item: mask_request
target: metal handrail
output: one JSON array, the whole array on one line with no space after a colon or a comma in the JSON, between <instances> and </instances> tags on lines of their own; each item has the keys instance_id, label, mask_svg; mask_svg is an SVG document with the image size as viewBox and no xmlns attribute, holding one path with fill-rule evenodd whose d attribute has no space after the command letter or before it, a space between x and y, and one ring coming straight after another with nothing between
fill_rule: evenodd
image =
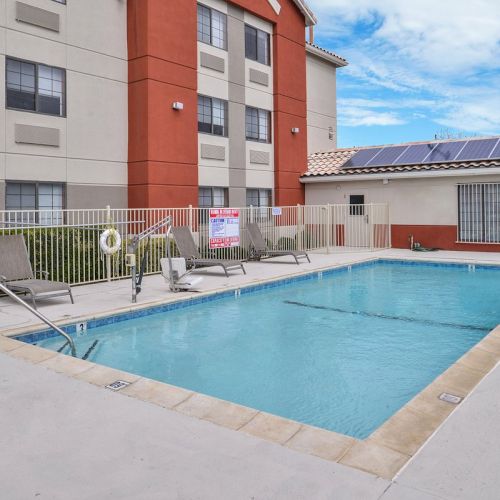
<instances>
[{"instance_id":1,"label":"metal handrail","mask_svg":"<svg viewBox=\"0 0 500 500\"><path fill-rule=\"evenodd\" d=\"M13 299L29 311L36 316L62 336L66 339L70 346L71 350L71 355L76 358L76 350L74 342L72 338L65 332L42 314L33 308L23 300L5 286L0 283L0 290L7 295Z\"/></svg>"}]
</instances>

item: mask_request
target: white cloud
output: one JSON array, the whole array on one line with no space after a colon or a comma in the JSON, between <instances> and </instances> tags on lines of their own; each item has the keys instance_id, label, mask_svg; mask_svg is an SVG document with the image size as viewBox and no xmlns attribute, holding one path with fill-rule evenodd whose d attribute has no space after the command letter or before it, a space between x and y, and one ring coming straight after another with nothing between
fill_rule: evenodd
<instances>
[{"instance_id":1,"label":"white cloud","mask_svg":"<svg viewBox=\"0 0 500 500\"><path fill-rule=\"evenodd\" d=\"M405 121L394 113L374 110L360 106L344 105L339 102L339 124L342 126L352 127L363 126L380 126L401 125L405 123Z\"/></svg>"},{"instance_id":2,"label":"white cloud","mask_svg":"<svg viewBox=\"0 0 500 500\"><path fill-rule=\"evenodd\" d=\"M496 67L500 53L500 2L493 0L415 0L408 1L396 0L310 0L311 7L317 12L320 21L319 30L333 30L332 26L341 25L345 31L347 25L352 25L357 22L372 23L376 26L370 42L389 45L399 58L411 61L420 69L436 73L471 72L478 68L489 68Z\"/></svg>"},{"instance_id":3,"label":"white cloud","mask_svg":"<svg viewBox=\"0 0 500 500\"><path fill-rule=\"evenodd\" d=\"M351 65L340 70L352 98L339 102L339 123L347 126L364 125L390 125L427 117L436 123L444 126L480 134L500 134L500 26L500 2L496 0L477 0L473 2L462 0L309 0L318 18L317 36L329 48L347 58Z\"/></svg>"}]
</instances>

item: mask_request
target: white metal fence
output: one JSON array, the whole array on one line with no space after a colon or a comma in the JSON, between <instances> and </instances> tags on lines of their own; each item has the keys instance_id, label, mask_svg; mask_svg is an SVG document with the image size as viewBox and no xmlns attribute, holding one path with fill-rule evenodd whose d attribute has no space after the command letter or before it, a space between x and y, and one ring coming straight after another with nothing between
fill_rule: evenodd
<instances>
[{"instance_id":1,"label":"white metal fence","mask_svg":"<svg viewBox=\"0 0 500 500\"><path fill-rule=\"evenodd\" d=\"M462 184L458 185L458 208L459 214L458 237L458 241L463 242L496 243L500 243L500 183L482 183L480 184Z\"/></svg>"},{"instance_id":2,"label":"white metal fence","mask_svg":"<svg viewBox=\"0 0 500 500\"><path fill-rule=\"evenodd\" d=\"M266 208L245 207L239 208L240 246L231 248L209 249L209 209L192 208L63 210L53 211L0 211L0 234L23 234L34 271L48 271L51 279L76 284L91 283L113 278L122 278L129 275L129 270L124 264L127 243L132 237L170 215L174 226L189 226L198 245L201 254L205 257L247 260L249 256L249 240L245 228L249 222L257 222L270 249L301 250L330 252L339 251L373 250L390 247L389 207L385 204L368 204L364 205L347 205L297 206ZM99 248L99 235L110 226L116 228L122 234L122 251L108 260ZM159 259L166 254L166 239L159 234L150 240L145 272L149 274L159 272ZM141 260L148 243L142 242L138 250L137 259ZM170 240L172 254L176 254L175 242Z\"/></svg>"}]
</instances>

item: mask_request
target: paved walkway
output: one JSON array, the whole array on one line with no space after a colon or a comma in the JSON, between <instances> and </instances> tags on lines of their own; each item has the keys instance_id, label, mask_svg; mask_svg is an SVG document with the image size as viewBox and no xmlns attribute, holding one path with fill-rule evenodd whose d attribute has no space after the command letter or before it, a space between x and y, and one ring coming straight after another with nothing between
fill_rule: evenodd
<instances>
[{"instance_id":1,"label":"paved walkway","mask_svg":"<svg viewBox=\"0 0 500 500\"><path fill-rule=\"evenodd\" d=\"M496 367L461 404L392 482L387 481L337 463L330 462L239 433L52 372L45 368L0 354L0 497L9 500L36 498L55 500L110 499L286 499L422 500L443 499L497 500L500 496L500 455L496 445L500 440L500 367ZM78 303L73 307L61 301L43 307L42 311L54 319L62 319L67 314L88 314L118 307L129 307L128 281L75 288ZM242 284L266 271L270 278L298 268L290 264L250 263L248 277L233 276L228 280L210 277L205 280L207 289L221 283ZM5 331L28 324L31 320L16 306L2 298L0 302L0 327ZM375 254L314 255L310 269L371 257ZM165 284L156 276L147 279L141 302L152 302L167 294ZM500 254L440 253L418 258L477 259L500 263ZM388 257L416 257L414 253L392 250L376 254Z\"/></svg>"}]
</instances>

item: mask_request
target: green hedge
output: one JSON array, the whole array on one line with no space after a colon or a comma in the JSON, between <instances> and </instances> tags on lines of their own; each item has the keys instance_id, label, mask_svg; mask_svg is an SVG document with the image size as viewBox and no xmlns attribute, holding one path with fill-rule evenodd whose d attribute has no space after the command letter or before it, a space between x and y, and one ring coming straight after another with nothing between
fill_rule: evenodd
<instances>
[{"instance_id":1,"label":"green hedge","mask_svg":"<svg viewBox=\"0 0 500 500\"><path fill-rule=\"evenodd\" d=\"M1 230L0 234L23 234L30 256L30 260L34 271L49 271L50 279L62 281L72 284L77 283L103 280L107 279L106 258L100 249L99 239L101 233L107 228L103 226L103 228L96 230L63 227L59 228L40 228L20 230ZM165 239L153 239L147 262L146 273L160 272L159 258L165 256ZM127 241L123 239L121 252L111 257L112 277L126 277L129 271L124 264L125 256L127 249ZM142 240L136 253L138 269L147 243ZM175 256L175 245L172 241L171 249Z\"/></svg>"}]
</instances>

